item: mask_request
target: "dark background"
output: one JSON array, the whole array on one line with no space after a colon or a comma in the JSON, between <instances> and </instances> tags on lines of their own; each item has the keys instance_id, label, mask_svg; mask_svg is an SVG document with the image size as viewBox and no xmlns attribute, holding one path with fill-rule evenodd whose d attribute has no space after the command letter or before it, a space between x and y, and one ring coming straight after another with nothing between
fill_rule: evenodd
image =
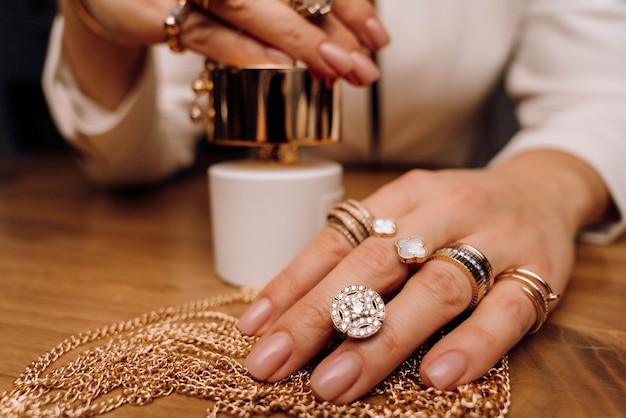
<instances>
[{"instance_id":1,"label":"dark background","mask_svg":"<svg viewBox=\"0 0 626 418\"><path fill-rule=\"evenodd\" d=\"M56 0L0 0L0 161L14 156L38 152L54 152L63 148L63 143L50 118L41 88L41 76L50 27L56 10Z\"/></svg>"}]
</instances>

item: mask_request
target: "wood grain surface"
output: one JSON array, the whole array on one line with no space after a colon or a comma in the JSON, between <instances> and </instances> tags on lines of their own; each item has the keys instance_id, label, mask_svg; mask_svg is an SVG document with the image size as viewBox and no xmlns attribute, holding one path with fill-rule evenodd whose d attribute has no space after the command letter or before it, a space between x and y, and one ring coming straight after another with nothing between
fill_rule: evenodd
<instances>
[{"instance_id":1,"label":"wood grain surface","mask_svg":"<svg viewBox=\"0 0 626 418\"><path fill-rule=\"evenodd\" d=\"M209 296L235 291L215 276L213 270L206 176L204 170L196 170L158 187L114 192L99 189L87 183L73 161L64 155L1 163L0 168L0 392L10 389L14 380L29 364L68 336L134 317L156 308L182 304ZM509 417L626 417L626 239L609 246L580 246L572 281L560 305L540 332L525 339L510 353L512 400ZM208 401L170 395L144 407L123 407L106 416L203 417ZM393 172L348 171L345 175L346 196L361 198L396 176ZM229 312L237 315L244 307Z\"/></svg>"}]
</instances>

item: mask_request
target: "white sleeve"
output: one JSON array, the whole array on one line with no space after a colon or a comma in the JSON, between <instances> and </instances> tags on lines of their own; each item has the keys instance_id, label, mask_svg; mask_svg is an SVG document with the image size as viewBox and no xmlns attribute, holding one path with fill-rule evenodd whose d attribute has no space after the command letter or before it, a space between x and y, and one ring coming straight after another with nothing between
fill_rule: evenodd
<instances>
[{"instance_id":1,"label":"white sleeve","mask_svg":"<svg viewBox=\"0 0 626 418\"><path fill-rule=\"evenodd\" d=\"M202 71L203 59L199 56L189 53L174 56L166 47L159 46L149 49L145 67L133 89L115 110L107 110L85 96L80 90L63 53L62 36L64 22L62 16L57 16L52 27L42 81L44 93L52 116L61 134L81 155L81 162L88 176L95 182L107 185L118 185L142 183L160 180L193 163L195 156L195 145L203 127L192 123L189 118L189 109L194 96L190 83Z\"/></svg>"},{"instance_id":2,"label":"white sleeve","mask_svg":"<svg viewBox=\"0 0 626 418\"><path fill-rule=\"evenodd\" d=\"M545 148L561 150L572 154L587 162L600 174L608 188L619 213L619 220L607 222L582 232L580 239L588 242L603 243L612 241L621 235L626 228L626 104L626 2L622 0L531 0L519 43L519 48L513 60L508 77L508 89L518 103L518 118L522 129L491 163L496 164L511 156L530 149Z\"/></svg>"}]
</instances>

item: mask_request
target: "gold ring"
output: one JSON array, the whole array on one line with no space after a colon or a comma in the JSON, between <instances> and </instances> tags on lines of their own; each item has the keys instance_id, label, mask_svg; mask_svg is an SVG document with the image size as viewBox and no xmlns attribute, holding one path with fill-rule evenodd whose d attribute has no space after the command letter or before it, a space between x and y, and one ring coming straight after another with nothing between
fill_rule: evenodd
<instances>
[{"instance_id":1,"label":"gold ring","mask_svg":"<svg viewBox=\"0 0 626 418\"><path fill-rule=\"evenodd\" d=\"M327 215L327 221L328 225L340 231L350 242L354 248L370 236L385 237L389 237L395 235L396 231L396 227L395 223L392 219L376 218L359 202L353 199L349 199L345 201L335 204L329 211Z\"/></svg>"}]
</instances>

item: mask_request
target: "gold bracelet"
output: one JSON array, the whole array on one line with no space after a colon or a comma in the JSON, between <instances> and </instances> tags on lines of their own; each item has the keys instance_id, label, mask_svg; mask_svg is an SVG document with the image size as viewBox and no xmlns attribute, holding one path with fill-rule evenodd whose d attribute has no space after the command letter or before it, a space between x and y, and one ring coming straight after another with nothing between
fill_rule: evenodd
<instances>
[{"instance_id":1,"label":"gold bracelet","mask_svg":"<svg viewBox=\"0 0 626 418\"><path fill-rule=\"evenodd\" d=\"M119 42L119 40L97 20L93 16L84 4L84 0L68 0L69 6L78 17L84 25L96 34L106 40L114 42Z\"/></svg>"},{"instance_id":2,"label":"gold bracelet","mask_svg":"<svg viewBox=\"0 0 626 418\"><path fill-rule=\"evenodd\" d=\"M188 16L190 11L190 3L186 0L178 0L178 3L170 10L170 14L166 18L164 23L165 37L165 41L171 50L178 53L183 52L185 48L181 45L180 40L181 26L182 24Z\"/></svg>"}]
</instances>

